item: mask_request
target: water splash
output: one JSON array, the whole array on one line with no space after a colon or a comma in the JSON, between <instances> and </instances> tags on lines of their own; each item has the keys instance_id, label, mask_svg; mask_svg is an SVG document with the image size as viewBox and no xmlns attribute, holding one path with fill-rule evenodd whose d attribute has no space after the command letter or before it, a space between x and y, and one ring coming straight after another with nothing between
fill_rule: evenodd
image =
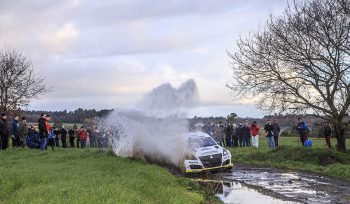
<instances>
[{"instance_id":1,"label":"water splash","mask_svg":"<svg viewBox=\"0 0 350 204\"><path fill-rule=\"evenodd\" d=\"M132 110L117 110L113 112L106 118L102 121L101 125L107 132L112 145L113 151L116 155L123 157L137 157L146 160L151 160L155 162L170 163L177 166L181 165L183 159L186 152L186 140L185 135L188 131L188 122L185 118L188 109L197 105L199 100L198 92L194 80L189 80L181 85L178 89L174 88L169 84L164 84L154 89L149 93L145 95L139 105Z\"/></svg>"},{"instance_id":2,"label":"water splash","mask_svg":"<svg viewBox=\"0 0 350 204\"><path fill-rule=\"evenodd\" d=\"M167 83L155 88L150 92L144 96L137 109L148 115L159 117L167 117L171 115L175 115L179 117L185 116L188 109L195 107L199 101L199 97L197 87L195 81L191 79L184 83L177 89L173 87L168 83Z\"/></svg>"}]
</instances>

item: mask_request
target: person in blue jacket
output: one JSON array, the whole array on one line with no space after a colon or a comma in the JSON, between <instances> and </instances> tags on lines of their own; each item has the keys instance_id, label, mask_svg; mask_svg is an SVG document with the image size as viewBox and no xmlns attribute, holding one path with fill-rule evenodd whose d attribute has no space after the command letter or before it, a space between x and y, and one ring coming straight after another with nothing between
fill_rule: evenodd
<instances>
[{"instance_id":1,"label":"person in blue jacket","mask_svg":"<svg viewBox=\"0 0 350 204\"><path fill-rule=\"evenodd\" d=\"M10 133L11 131L12 139L12 146L15 147L21 147L20 137L20 133L19 116L17 115L15 115L11 124Z\"/></svg>"},{"instance_id":2,"label":"person in blue jacket","mask_svg":"<svg viewBox=\"0 0 350 204\"><path fill-rule=\"evenodd\" d=\"M53 151L54 151L55 141L55 137L54 130L52 127L48 133L48 146L51 146L52 150Z\"/></svg>"},{"instance_id":3,"label":"person in blue jacket","mask_svg":"<svg viewBox=\"0 0 350 204\"><path fill-rule=\"evenodd\" d=\"M34 130L30 130L28 135L26 139L26 143L29 148L36 149L40 149L40 138L39 133Z\"/></svg>"},{"instance_id":4,"label":"person in blue jacket","mask_svg":"<svg viewBox=\"0 0 350 204\"><path fill-rule=\"evenodd\" d=\"M301 145L304 146L305 141L309 139L308 138L309 129L307 125L303 120L302 118L298 118L299 122L297 126L297 129L299 133L300 137Z\"/></svg>"}]
</instances>

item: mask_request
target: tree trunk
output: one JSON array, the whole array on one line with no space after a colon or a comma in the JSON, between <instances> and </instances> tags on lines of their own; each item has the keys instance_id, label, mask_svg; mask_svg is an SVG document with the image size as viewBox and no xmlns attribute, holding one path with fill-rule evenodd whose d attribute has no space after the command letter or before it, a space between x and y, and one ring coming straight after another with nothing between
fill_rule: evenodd
<instances>
[{"instance_id":1,"label":"tree trunk","mask_svg":"<svg viewBox=\"0 0 350 204\"><path fill-rule=\"evenodd\" d=\"M343 124L342 123L342 117L340 120L338 117L338 119L334 121L334 132L337 139L337 150L342 152L346 152L346 141L344 131L345 133L345 128Z\"/></svg>"}]
</instances>

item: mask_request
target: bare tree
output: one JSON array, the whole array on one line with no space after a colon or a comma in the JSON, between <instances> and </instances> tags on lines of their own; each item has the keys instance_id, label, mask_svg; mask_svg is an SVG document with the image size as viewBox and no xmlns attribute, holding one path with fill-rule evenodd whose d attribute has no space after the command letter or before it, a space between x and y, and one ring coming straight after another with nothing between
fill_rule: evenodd
<instances>
[{"instance_id":1,"label":"bare tree","mask_svg":"<svg viewBox=\"0 0 350 204\"><path fill-rule=\"evenodd\" d=\"M271 15L264 28L260 31L252 33L248 36L239 40L237 52L228 53L232 60L234 82L228 86L236 92L238 96L249 97L254 96L258 103L258 106L264 110L272 112L307 113L320 117L333 123L339 151L346 151L345 137L342 131L344 127L344 119L348 114L350 103L350 1L344 0L316 0L304 1L295 1L288 6L282 16Z\"/></svg>"},{"instance_id":2,"label":"bare tree","mask_svg":"<svg viewBox=\"0 0 350 204\"><path fill-rule=\"evenodd\" d=\"M36 98L40 95L50 90L46 87L44 78L35 74L33 67L30 61L22 54L14 50L1 50L0 53L0 111L16 110L29 104L31 100Z\"/></svg>"}]
</instances>

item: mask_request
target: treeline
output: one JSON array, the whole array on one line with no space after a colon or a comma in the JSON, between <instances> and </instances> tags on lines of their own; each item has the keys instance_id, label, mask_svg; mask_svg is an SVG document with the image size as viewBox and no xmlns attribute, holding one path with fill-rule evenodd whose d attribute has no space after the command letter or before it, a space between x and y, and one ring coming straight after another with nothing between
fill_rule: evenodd
<instances>
[{"instance_id":1,"label":"treeline","mask_svg":"<svg viewBox=\"0 0 350 204\"><path fill-rule=\"evenodd\" d=\"M310 126L308 127L313 127L314 124L320 124L324 122L323 120L314 116L310 115L290 115L292 114L286 115L277 114L275 115L267 115L262 118L254 118L246 117L248 118L239 117L235 118L235 123L239 123L240 122L244 123L247 119L251 124L254 121L261 125L265 124L268 119L272 120L277 119L280 126L285 127L289 127L296 126L298 123L298 117L302 117L306 123ZM189 119L190 123L190 125L193 125L197 123L217 123L222 122L224 123L228 121L228 117L196 117Z\"/></svg>"},{"instance_id":2,"label":"treeline","mask_svg":"<svg viewBox=\"0 0 350 204\"><path fill-rule=\"evenodd\" d=\"M90 109L85 109L79 108L79 109L72 111L62 110L64 111L40 111L36 110L28 111L24 111L23 115L26 116L28 122L37 122L39 118L41 113L44 112L47 114L51 115L53 121L59 121L63 123L84 123L84 120L89 118L102 117L106 116L114 110L115 109L104 109L100 110Z\"/></svg>"}]
</instances>

